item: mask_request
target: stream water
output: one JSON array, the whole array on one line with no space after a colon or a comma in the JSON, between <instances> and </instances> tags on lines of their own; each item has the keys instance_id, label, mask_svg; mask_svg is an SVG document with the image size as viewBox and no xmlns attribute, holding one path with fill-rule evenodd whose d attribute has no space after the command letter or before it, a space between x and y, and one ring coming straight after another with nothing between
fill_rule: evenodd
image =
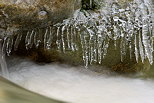
<instances>
[{"instance_id":1,"label":"stream water","mask_svg":"<svg viewBox=\"0 0 154 103\"><path fill-rule=\"evenodd\" d=\"M48 97L72 103L103 103L101 102L110 103L153 103L154 99L153 97L154 93L154 80L150 79L145 79L129 77L120 76L108 71L107 72L105 67L104 72L100 73L93 72L84 68L85 67L72 67L67 65L61 64L55 63L57 64L37 64L29 60L23 59L18 59L13 59L8 62L9 63L8 67L9 67L10 80L15 83L29 90ZM30 98L35 100L36 102L38 98ZM12 100L18 99L17 97L13 98ZM1 102L4 103L13 103L11 102ZM4 95L1 92L0 97ZM10 83L8 83L8 85L13 85ZM14 88L9 88L9 90L13 89ZM10 94L7 94L6 97ZM43 103L47 103L49 102L45 102ZM4 99L6 98L1 98Z\"/></svg>"},{"instance_id":2,"label":"stream water","mask_svg":"<svg viewBox=\"0 0 154 103\"><path fill-rule=\"evenodd\" d=\"M3 49L2 44L1 40L2 41L0 38L0 67L1 73L0 73L3 77L8 78L9 78L9 76L6 62L5 57L5 51L4 53L2 47Z\"/></svg>"},{"instance_id":3,"label":"stream water","mask_svg":"<svg viewBox=\"0 0 154 103\"><path fill-rule=\"evenodd\" d=\"M64 103L59 101L58 101L42 96L32 92L20 87L17 85L1 77L0 78L0 103Z\"/></svg>"},{"instance_id":4,"label":"stream water","mask_svg":"<svg viewBox=\"0 0 154 103\"><path fill-rule=\"evenodd\" d=\"M35 29L25 31L24 38L22 38L23 34L18 34L15 39L10 35L6 33L5 35L1 34L2 40L0 37L0 75L10 80L11 82L1 77L0 78L0 103L61 103L59 102L48 98L52 98L72 103L134 103L153 103L154 99L154 79L146 79L140 78L135 75L127 76L121 76L109 71L106 67L101 67L102 71L101 73L97 73L89 70L88 66L94 63L102 64L103 60L107 54L110 40L113 40L115 48L117 47L117 40L119 40L120 54L121 60L122 62L125 55L130 55L130 60L133 54L138 63L140 58L143 64L147 59L152 66L153 63L154 39L154 19L153 4L152 0L134 0L127 5L126 6L122 6L118 4L117 0L110 0L96 12L90 12L78 10L75 12L73 17L69 18L58 24L47 27L44 34L38 34L39 30ZM21 40L24 40L26 49L32 48L34 46L37 48L42 42L45 49L51 49L51 45L52 43L56 44L56 49L64 53L68 50L75 51L79 51L78 43L81 45L82 56L84 67L81 66L77 67L72 67L68 65L56 63L50 64L38 64L24 58L10 57L5 61L5 54L10 55L11 51L18 49L18 45L20 44ZM126 50L130 50L128 54ZM93 67L95 70L99 68ZM57 32L52 32L55 30ZM78 41L79 38L80 43Z\"/></svg>"}]
</instances>

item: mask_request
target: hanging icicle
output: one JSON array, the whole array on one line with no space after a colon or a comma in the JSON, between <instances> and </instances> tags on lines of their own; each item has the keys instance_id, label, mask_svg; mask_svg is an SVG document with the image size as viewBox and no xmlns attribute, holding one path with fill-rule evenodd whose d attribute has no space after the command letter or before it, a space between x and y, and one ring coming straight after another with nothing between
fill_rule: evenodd
<instances>
[{"instance_id":1,"label":"hanging icicle","mask_svg":"<svg viewBox=\"0 0 154 103\"><path fill-rule=\"evenodd\" d=\"M125 56L128 55L127 50L131 53L129 53L131 60L134 54L136 62L142 61L144 63L147 58L152 65L153 63L154 39L154 8L150 0L134 0L129 3L124 7L119 4L118 0L114 0L109 2L108 2L101 8L96 12L76 10L73 17L67 19L60 23L44 28L37 28L30 30L26 30L27 34L17 34L15 39L10 36L3 36L4 41L2 45L3 52L4 50L8 56L11 52L13 46L15 51L17 50L22 39L25 40L26 49L32 48L33 46L37 48L41 45L44 45L44 49L48 50L52 48L52 43L55 44L58 51L65 53L70 50L74 52L79 50L78 45L81 45L82 51L83 61L86 68L94 63L102 64L104 59L108 52L109 45L111 40L114 41L114 45L116 50L116 48L120 47L119 51L121 56L121 61L123 61ZM118 41L120 41L120 45L118 45ZM90 2L90 3L92 7L92 2Z\"/></svg>"}]
</instances>

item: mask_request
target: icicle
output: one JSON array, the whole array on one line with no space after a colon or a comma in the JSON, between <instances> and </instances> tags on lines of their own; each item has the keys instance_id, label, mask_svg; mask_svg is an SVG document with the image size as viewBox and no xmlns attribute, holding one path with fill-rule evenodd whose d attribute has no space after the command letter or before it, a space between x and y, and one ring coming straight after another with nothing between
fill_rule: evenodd
<instances>
[{"instance_id":1,"label":"icicle","mask_svg":"<svg viewBox=\"0 0 154 103\"><path fill-rule=\"evenodd\" d=\"M83 57L83 61L86 69L87 67L88 69L89 61L89 48L87 38L85 30L81 35L80 33L80 38L81 42L83 55L82 54Z\"/></svg>"},{"instance_id":2,"label":"icicle","mask_svg":"<svg viewBox=\"0 0 154 103\"><path fill-rule=\"evenodd\" d=\"M117 26L115 24L113 27L114 35L113 40L115 41L114 45L116 49L116 42L118 35L118 31L119 33Z\"/></svg>"},{"instance_id":3,"label":"icicle","mask_svg":"<svg viewBox=\"0 0 154 103\"><path fill-rule=\"evenodd\" d=\"M47 45L48 33L48 29L47 27L44 35L44 49L47 49Z\"/></svg>"},{"instance_id":4,"label":"icicle","mask_svg":"<svg viewBox=\"0 0 154 103\"><path fill-rule=\"evenodd\" d=\"M146 56L148 59L151 65L153 62L153 53L152 48L150 44L150 37L146 34L148 34L147 27L146 23L144 26L143 24L142 33L143 43L145 50Z\"/></svg>"},{"instance_id":5,"label":"icicle","mask_svg":"<svg viewBox=\"0 0 154 103\"><path fill-rule=\"evenodd\" d=\"M102 59L104 59L107 54L107 51L109 50L107 50L109 46L109 38L106 36L102 42L103 42L102 45L102 51L103 49L102 55Z\"/></svg>"},{"instance_id":6,"label":"icicle","mask_svg":"<svg viewBox=\"0 0 154 103\"><path fill-rule=\"evenodd\" d=\"M69 25L67 28L67 45L69 50L71 48L70 43L70 38L69 34L70 36L69 29Z\"/></svg>"},{"instance_id":7,"label":"icicle","mask_svg":"<svg viewBox=\"0 0 154 103\"><path fill-rule=\"evenodd\" d=\"M5 56L6 52L7 40L8 37L4 37L3 39L2 50L2 54L4 54Z\"/></svg>"},{"instance_id":8,"label":"icicle","mask_svg":"<svg viewBox=\"0 0 154 103\"><path fill-rule=\"evenodd\" d=\"M17 35L14 45L14 50L16 51L18 48L20 42L22 38L22 34L17 34Z\"/></svg>"},{"instance_id":9,"label":"icicle","mask_svg":"<svg viewBox=\"0 0 154 103\"><path fill-rule=\"evenodd\" d=\"M89 53L90 61L91 66L92 65L94 58L93 54L94 55L93 53L94 49L91 45L90 47Z\"/></svg>"},{"instance_id":10,"label":"icicle","mask_svg":"<svg viewBox=\"0 0 154 103\"><path fill-rule=\"evenodd\" d=\"M0 40L0 65L2 73L2 76L8 79L9 79L9 74L6 61L5 58L5 51L2 50L6 50L4 48L4 46L3 47L2 44L3 40L1 38ZM6 44L7 43L3 44L4 45ZM5 40L7 39L3 39ZM4 41L4 42L5 42L6 41Z\"/></svg>"},{"instance_id":11,"label":"icicle","mask_svg":"<svg viewBox=\"0 0 154 103\"><path fill-rule=\"evenodd\" d=\"M132 45L130 41L129 46L129 51L130 59L132 59Z\"/></svg>"},{"instance_id":12,"label":"icicle","mask_svg":"<svg viewBox=\"0 0 154 103\"><path fill-rule=\"evenodd\" d=\"M97 45L98 51L98 63L101 64L102 62L102 47L103 39L101 34L97 34L97 39L98 45L97 43L98 47Z\"/></svg>"},{"instance_id":13,"label":"icicle","mask_svg":"<svg viewBox=\"0 0 154 103\"><path fill-rule=\"evenodd\" d=\"M86 36L84 36L85 44L85 68L88 68L89 62L89 58L88 51L89 53L88 46L88 41L86 40Z\"/></svg>"},{"instance_id":14,"label":"icicle","mask_svg":"<svg viewBox=\"0 0 154 103\"><path fill-rule=\"evenodd\" d=\"M60 46L59 37L60 27L57 27L57 38L56 42L58 50L60 50Z\"/></svg>"},{"instance_id":15,"label":"icicle","mask_svg":"<svg viewBox=\"0 0 154 103\"><path fill-rule=\"evenodd\" d=\"M12 51L13 42L13 38L12 37L8 37L7 39L6 50L7 55L10 56L11 51Z\"/></svg>"},{"instance_id":16,"label":"icicle","mask_svg":"<svg viewBox=\"0 0 154 103\"><path fill-rule=\"evenodd\" d=\"M142 42L142 39L141 36L142 38L141 34L142 36L141 31L139 31L139 45L140 57L141 57L142 63L144 63L145 57L144 50Z\"/></svg>"},{"instance_id":17,"label":"icicle","mask_svg":"<svg viewBox=\"0 0 154 103\"><path fill-rule=\"evenodd\" d=\"M52 34L52 29L53 28L49 27L49 37L47 41L47 49L51 49L51 45L53 37Z\"/></svg>"},{"instance_id":18,"label":"icicle","mask_svg":"<svg viewBox=\"0 0 154 103\"><path fill-rule=\"evenodd\" d=\"M85 48L84 44L85 40L83 34L81 32L80 37L80 38L82 49L82 58L84 62L84 66L85 64Z\"/></svg>"},{"instance_id":19,"label":"icicle","mask_svg":"<svg viewBox=\"0 0 154 103\"><path fill-rule=\"evenodd\" d=\"M135 43L134 41L135 47L135 55L137 63L138 63L139 57L138 50L137 39L137 35L135 33Z\"/></svg>"},{"instance_id":20,"label":"icicle","mask_svg":"<svg viewBox=\"0 0 154 103\"><path fill-rule=\"evenodd\" d=\"M65 45L64 36L65 26L65 24L62 28L61 41L62 39L62 49L65 54Z\"/></svg>"},{"instance_id":21,"label":"icicle","mask_svg":"<svg viewBox=\"0 0 154 103\"><path fill-rule=\"evenodd\" d=\"M25 41L26 49L28 49L32 48L33 44L33 43L34 29L33 31L32 29L31 34L28 30Z\"/></svg>"},{"instance_id":22,"label":"icicle","mask_svg":"<svg viewBox=\"0 0 154 103\"><path fill-rule=\"evenodd\" d=\"M53 37L52 39L52 31L50 26L48 29L47 27L44 35L44 49L48 49L47 50L51 49L51 45Z\"/></svg>"},{"instance_id":23,"label":"icicle","mask_svg":"<svg viewBox=\"0 0 154 103\"><path fill-rule=\"evenodd\" d=\"M121 61L122 63L124 58L123 55L124 57L123 50L123 40L121 40L120 47L120 53L121 57Z\"/></svg>"},{"instance_id":24,"label":"icicle","mask_svg":"<svg viewBox=\"0 0 154 103\"><path fill-rule=\"evenodd\" d=\"M150 41L149 31L148 20L147 22L148 19L147 14L148 16L147 6L142 3L141 7L142 11L142 16L143 14L142 21L143 24L142 29L142 33L143 43L145 50L146 57L147 57L151 65L153 64L153 50L151 46Z\"/></svg>"},{"instance_id":25,"label":"icicle","mask_svg":"<svg viewBox=\"0 0 154 103\"><path fill-rule=\"evenodd\" d=\"M40 37L39 39L40 34L38 32L38 35L36 31L34 34L34 44L36 48L38 48L41 42Z\"/></svg>"},{"instance_id":26,"label":"icicle","mask_svg":"<svg viewBox=\"0 0 154 103\"><path fill-rule=\"evenodd\" d=\"M98 61L98 57L97 46L97 39L95 37L96 40L94 40L94 45L93 43L94 46L94 50L93 48L94 55L93 60L96 64Z\"/></svg>"},{"instance_id":27,"label":"icicle","mask_svg":"<svg viewBox=\"0 0 154 103\"><path fill-rule=\"evenodd\" d=\"M73 38L74 33L73 30L73 26L69 27L71 28L71 50L74 51L75 51Z\"/></svg>"},{"instance_id":28,"label":"icicle","mask_svg":"<svg viewBox=\"0 0 154 103\"><path fill-rule=\"evenodd\" d=\"M154 25L152 24L152 20L151 19L153 18L149 18L149 23L148 21L149 27L149 31L150 35L149 33L150 37L150 40L152 51L154 51L154 44L153 33Z\"/></svg>"},{"instance_id":29,"label":"icicle","mask_svg":"<svg viewBox=\"0 0 154 103\"><path fill-rule=\"evenodd\" d=\"M75 25L73 32L74 30L74 48L77 52L78 49L77 44L77 33L79 32L76 31L76 27Z\"/></svg>"}]
</instances>

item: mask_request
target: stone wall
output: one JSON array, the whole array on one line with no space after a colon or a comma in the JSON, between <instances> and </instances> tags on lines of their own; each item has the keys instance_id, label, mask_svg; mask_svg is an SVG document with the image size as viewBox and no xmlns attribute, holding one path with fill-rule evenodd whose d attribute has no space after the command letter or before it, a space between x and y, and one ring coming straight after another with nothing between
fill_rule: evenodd
<instances>
[{"instance_id":1,"label":"stone wall","mask_svg":"<svg viewBox=\"0 0 154 103\"><path fill-rule=\"evenodd\" d=\"M73 14L74 10L80 8L80 0L1 0L0 3L0 28L9 29L12 27L15 28L25 28L25 29L29 28L33 28L44 27L48 25L52 25L69 17Z\"/></svg>"}]
</instances>

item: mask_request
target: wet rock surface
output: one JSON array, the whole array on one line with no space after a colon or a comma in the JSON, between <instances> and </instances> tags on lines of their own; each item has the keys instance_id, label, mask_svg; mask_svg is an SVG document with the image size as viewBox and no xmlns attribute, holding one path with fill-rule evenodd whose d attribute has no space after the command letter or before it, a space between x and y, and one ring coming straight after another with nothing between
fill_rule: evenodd
<instances>
[{"instance_id":1,"label":"wet rock surface","mask_svg":"<svg viewBox=\"0 0 154 103\"><path fill-rule=\"evenodd\" d=\"M123 72L135 72L142 69L147 69L150 67L149 61L144 57L148 56L151 57L151 55L144 55L142 60L138 56L142 54L147 54L139 52L140 48L139 46L139 40L135 39L135 36L130 37L126 35L130 34L133 26L139 26L135 20L135 25L131 24L133 20L130 15L136 14L138 13L133 12L129 14L129 9L135 10L132 8L126 8L128 3L132 1L132 0L127 1L123 0L118 0L118 3L114 1L112 7L108 7L106 15L100 13L103 11L94 9L92 11L88 9L87 11L74 11L81 7L80 6L81 1L79 0L74 1L70 0L13 0L2 0L0 3L0 27L1 37L6 39L3 44L7 44L5 41L9 41L11 45L4 46L6 51L10 52L9 48L13 49L11 53L21 56L26 56L38 62L62 62L74 65L85 65L86 68L91 65L98 66L96 65L106 66L112 68L112 70L122 73ZM102 32L101 28L105 28L104 35L98 35L98 32ZM103 39L105 41L99 40L95 42L95 39L97 36ZM12 35L15 34L14 38L11 39L6 36ZM133 48L130 56L130 47L129 43ZM103 53L99 58L101 48ZM76 15L75 12L80 12L78 13L82 15ZM101 42L105 43L102 45L97 42ZM125 28L127 21L129 25ZM117 28L122 31L117 32ZM130 32L128 33L127 29L130 29ZM118 38L118 35L121 35L121 38ZM92 16L84 16L88 14ZM123 25L122 28L118 25ZM134 29L138 32L141 28L138 30ZM102 24L107 21L108 23ZM126 20L130 18L130 21ZM128 46L124 45L128 43ZM116 48L115 45L115 40L116 42ZM111 0L107 2L112 2ZM97 47L100 46L100 49ZM99 0L96 2L100 2ZM88 0L88 4L90 3ZM111 37L115 35L115 37ZM145 42L149 42L148 40ZM130 44L131 39L132 41ZM149 48L149 46L146 47Z\"/></svg>"},{"instance_id":2,"label":"wet rock surface","mask_svg":"<svg viewBox=\"0 0 154 103\"><path fill-rule=\"evenodd\" d=\"M53 24L69 17L73 14L74 10L78 8L80 5L80 0L74 1L76 0L1 0L0 3L0 27L5 29L13 27L16 28L23 28L28 29L32 28L45 27Z\"/></svg>"}]
</instances>

